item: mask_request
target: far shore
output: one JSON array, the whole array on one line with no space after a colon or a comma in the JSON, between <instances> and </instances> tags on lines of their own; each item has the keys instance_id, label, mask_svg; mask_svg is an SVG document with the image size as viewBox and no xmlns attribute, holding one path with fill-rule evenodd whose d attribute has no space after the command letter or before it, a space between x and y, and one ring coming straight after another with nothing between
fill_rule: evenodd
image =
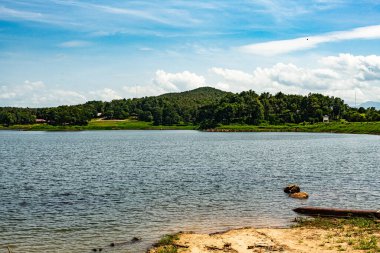
<instances>
[{"instance_id":1,"label":"far shore","mask_svg":"<svg viewBox=\"0 0 380 253\"><path fill-rule=\"evenodd\" d=\"M257 125L245 125L237 124L223 125L210 129L205 129L200 131L215 132L311 132L334 133L367 134L371 134L380 135L380 122L333 122L329 123L319 123L311 124L307 123L297 124L293 124L271 125L267 124ZM200 128L196 125L189 124L169 125L154 125L150 122L146 122L128 119L126 120L101 120L97 119L89 122L89 125L79 126L56 126L45 124L13 125L8 127L0 126L0 130L38 131L74 131L97 130L197 130Z\"/></svg>"},{"instance_id":2,"label":"far shore","mask_svg":"<svg viewBox=\"0 0 380 253\"><path fill-rule=\"evenodd\" d=\"M241 253L264 252L295 252L299 253L314 252L375 252L380 252L380 224L378 221L362 219L343 220L320 218L312 219L303 220L293 227L289 228L263 228L257 229L248 227L217 233L207 234L185 233L180 233L173 235L166 235L152 248L147 253L199 253L222 252Z\"/></svg>"}]
</instances>

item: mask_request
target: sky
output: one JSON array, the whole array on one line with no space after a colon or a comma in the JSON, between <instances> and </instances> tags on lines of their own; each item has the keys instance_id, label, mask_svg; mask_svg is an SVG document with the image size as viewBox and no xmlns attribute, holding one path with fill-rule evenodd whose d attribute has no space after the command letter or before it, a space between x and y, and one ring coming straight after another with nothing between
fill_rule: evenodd
<instances>
[{"instance_id":1,"label":"sky","mask_svg":"<svg viewBox=\"0 0 380 253\"><path fill-rule=\"evenodd\" d=\"M157 95L168 92L178 92L205 86L209 86L228 91L237 92L250 89L260 93L264 92L306 95L311 92L340 97L351 105L358 104L368 101L380 101L380 0L237 0L233 1L217 0L192 1L188 0L123 0L0 0L0 106L42 107L83 103L90 100L107 100Z\"/></svg>"}]
</instances>

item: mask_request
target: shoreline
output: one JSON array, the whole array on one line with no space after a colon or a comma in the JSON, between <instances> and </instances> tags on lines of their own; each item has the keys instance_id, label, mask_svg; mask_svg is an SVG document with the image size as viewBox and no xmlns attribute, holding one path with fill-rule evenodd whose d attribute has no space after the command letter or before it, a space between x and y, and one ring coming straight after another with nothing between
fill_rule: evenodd
<instances>
[{"instance_id":1,"label":"shoreline","mask_svg":"<svg viewBox=\"0 0 380 253\"><path fill-rule=\"evenodd\" d=\"M208 132L297 132L320 133L337 133L360 134L380 135L380 122L347 122L343 123L339 122L308 124L302 124L264 125L243 125L237 124L227 125L223 125L210 129L201 129L196 125L177 125L167 126L163 125L155 126L148 122L137 121L133 120L92 120L87 126L54 126L46 124L15 125L8 127L0 126L0 130L31 131L92 131L115 130L192 130Z\"/></svg>"},{"instance_id":2,"label":"shoreline","mask_svg":"<svg viewBox=\"0 0 380 253\"><path fill-rule=\"evenodd\" d=\"M237 130L215 129L200 130L198 129L174 129L166 128L158 129L154 128L150 129L125 129L121 128L103 129L35 129L13 128L0 128L0 131L5 131L36 132L71 132L94 131L195 131L212 133L316 133L339 134L344 134L367 135L380 135L380 132L355 132L333 131L303 131L281 130L276 130L272 129L264 130Z\"/></svg>"},{"instance_id":3,"label":"shoreline","mask_svg":"<svg viewBox=\"0 0 380 253\"><path fill-rule=\"evenodd\" d=\"M182 232L172 235L166 235L157 243L152 248L148 249L147 253L198 253L221 252L241 253L262 252L295 252L299 253L314 252L340 252L344 251L349 252L380 252L380 222L360 218L358 219L332 219L322 218L308 219L302 218L298 220L297 225L289 227L278 227L262 228L246 227L233 229L209 234L203 233Z\"/></svg>"}]
</instances>

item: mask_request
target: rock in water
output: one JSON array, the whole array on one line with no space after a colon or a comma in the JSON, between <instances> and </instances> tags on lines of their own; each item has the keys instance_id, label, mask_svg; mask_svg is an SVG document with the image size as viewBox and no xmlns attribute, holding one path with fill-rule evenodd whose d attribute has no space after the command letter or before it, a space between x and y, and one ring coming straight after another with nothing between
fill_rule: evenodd
<instances>
[{"instance_id":1,"label":"rock in water","mask_svg":"<svg viewBox=\"0 0 380 253\"><path fill-rule=\"evenodd\" d=\"M293 198L302 199L306 199L310 196L305 192L294 192L296 193L291 193L289 196Z\"/></svg>"},{"instance_id":2,"label":"rock in water","mask_svg":"<svg viewBox=\"0 0 380 253\"><path fill-rule=\"evenodd\" d=\"M290 184L284 188L284 192L287 193L295 193L300 192L300 187L298 185L294 184Z\"/></svg>"},{"instance_id":3,"label":"rock in water","mask_svg":"<svg viewBox=\"0 0 380 253\"><path fill-rule=\"evenodd\" d=\"M131 241L132 242L137 242L141 240L141 238L139 237L133 237Z\"/></svg>"}]
</instances>

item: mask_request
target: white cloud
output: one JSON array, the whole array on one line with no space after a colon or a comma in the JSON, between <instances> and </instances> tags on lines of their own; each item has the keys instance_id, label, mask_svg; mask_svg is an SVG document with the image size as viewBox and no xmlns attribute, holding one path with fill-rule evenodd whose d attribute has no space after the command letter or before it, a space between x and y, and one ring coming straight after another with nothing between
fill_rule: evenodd
<instances>
[{"instance_id":1,"label":"white cloud","mask_svg":"<svg viewBox=\"0 0 380 253\"><path fill-rule=\"evenodd\" d=\"M131 5L127 4L116 4L105 5L75 1L71 1L53 0L56 4L69 6L70 7L78 7L89 11L82 12L84 17L94 18L94 16L89 15L93 10L97 11L95 17L97 20L100 14L103 18L102 23L113 22L114 18L113 16L124 16L128 18L126 23L132 22L135 20L141 20L161 24L173 26L184 26L186 27L192 24L199 22L197 19L193 18L191 14L182 9L170 8L167 7L167 3L162 4L162 3L157 4L153 3L138 3L144 8L136 8L136 4ZM143 30L140 29L140 35Z\"/></svg>"},{"instance_id":2,"label":"white cloud","mask_svg":"<svg viewBox=\"0 0 380 253\"><path fill-rule=\"evenodd\" d=\"M8 90L10 89L6 86L1 86L0 89L0 99L10 99L15 97L18 95L15 92L11 91Z\"/></svg>"},{"instance_id":3,"label":"white cloud","mask_svg":"<svg viewBox=\"0 0 380 253\"><path fill-rule=\"evenodd\" d=\"M67 41L59 44L60 47L69 48L85 47L91 45L91 43L87 41L75 40L71 40L73 41Z\"/></svg>"},{"instance_id":4,"label":"white cloud","mask_svg":"<svg viewBox=\"0 0 380 253\"><path fill-rule=\"evenodd\" d=\"M43 15L40 13L34 12L22 11L4 7L5 6L0 6L0 13L3 17L4 18L8 17L11 18L18 18L26 20L37 20L41 18L42 18Z\"/></svg>"},{"instance_id":5,"label":"white cloud","mask_svg":"<svg viewBox=\"0 0 380 253\"><path fill-rule=\"evenodd\" d=\"M125 15L134 16L143 19L165 24L169 24L170 22L169 21L157 16L153 15L147 11L129 9L125 8L120 8L102 5L91 4L87 4L87 7L91 7L107 13L121 15Z\"/></svg>"},{"instance_id":6,"label":"white cloud","mask_svg":"<svg viewBox=\"0 0 380 253\"><path fill-rule=\"evenodd\" d=\"M86 96L74 91L65 90L61 89L53 89L48 87L41 81L30 81L26 80L23 84L19 85L7 86L0 86L0 106L8 106L31 107L38 107L55 106L67 104L77 104L86 102L87 100Z\"/></svg>"},{"instance_id":7,"label":"white cloud","mask_svg":"<svg viewBox=\"0 0 380 253\"><path fill-rule=\"evenodd\" d=\"M54 106L61 105L70 105L83 103L87 101L87 100L86 96L74 91L65 90L59 89L56 90L52 89L48 89L50 90L45 90L37 92L33 94L31 94L30 103L35 107L45 106L49 106L54 105ZM28 98L24 98L26 99L18 103L28 104Z\"/></svg>"},{"instance_id":8,"label":"white cloud","mask_svg":"<svg viewBox=\"0 0 380 253\"><path fill-rule=\"evenodd\" d=\"M152 96L159 95L165 93L166 91L159 87L158 87L151 84L149 85L141 85L129 86L125 86L121 89L123 90L126 97L131 98L139 97Z\"/></svg>"},{"instance_id":9,"label":"white cloud","mask_svg":"<svg viewBox=\"0 0 380 253\"><path fill-rule=\"evenodd\" d=\"M358 104L369 100L376 101L380 101L380 56L373 55L369 56L356 56L348 54L341 54L337 56L331 56L320 59L318 68L304 68L291 64L278 63L271 67L267 68L258 67L251 73L246 73L239 70L212 68L210 71L223 79L217 83L216 87L234 91L239 91L252 89L260 93L266 91L273 93L281 91L286 93L307 94L310 92L316 92L326 94L343 98L349 103L353 104L355 99L355 92Z\"/></svg>"},{"instance_id":10,"label":"white cloud","mask_svg":"<svg viewBox=\"0 0 380 253\"><path fill-rule=\"evenodd\" d=\"M329 74L326 70L316 69L313 70L301 68L293 64L287 64L279 63L270 68L257 68L254 72L253 76L254 80L266 77L270 80L284 86L306 88L304 89L322 90L327 88L327 85L324 80L328 80L334 74L330 73Z\"/></svg>"},{"instance_id":11,"label":"white cloud","mask_svg":"<svg viewBox=\"0 0 380 253\"><path fill-rule=\"evenodd\" d=\"M355 73L355 78L362 81L370 81L375 80L375 81L380 79L380 56L373 55L367 56L354 56L350 54L341 54L337 57L333 56L326 57L321 59L321 63L330 68L338 70L347 74Z\"/></svg>"},{"instance_id":12,"label":"white cloud","mask_svg":"<svg viewBox=\"0 0 380 253\"><path fill-rule=\"evenodd\" d=\"M252 80L252 75L251 75L239 70L227 69L214 67L210 69L210 72L221 76L225 79L231 81L236 81L244 83L250 83Z\"/></svg>"},{"instance_id":13,"label":"white cloud","mask_svg":"<svg viewBox=\"0 0 380 253\"><path fill-rule=\"evenodd\" d=\"M160 95L165 93L174 92L180 92L189 90L204 86L206 86L206 81L204 77L200 75L186 71L176 73L172 73L166 72L162 70L157 70L154 77L151 81L151 83L145 85L125 86L122 89L124 93L125 97L139 97Z\"/></svg>"},{"instance_id":14,"label":"white cloud","mask_svg":"<svg viewBox=\"0 0 380 253\"><path fill-rule=\"evenodd\" d=\"M205 86L206 82L204 77L187 71L176 73L169 73L162 70L157 70L154 77L148 85L125 86L118 89L105 88L86 92L82 92L53 88L46 85L41 81L24 81L22 85L0 86L0 106L40 107L77 104L84 103L89 100L95 100L110 101L114 99L149 96L158 95L169 92L177 92L184 91L200 87Z\"/></svg>"},{"instance_id":15,"label":"white cloud","mask_svg":"<svg viewBox=\"0 0 380 253\"><path fill-rule=\"evenodd\" d=\"M366 39L380 39L380 25L376 25L374 26L370 26L362 27L346 31L339 31L312 36L306 37L302 37L293 39L285 40L272 41L261 43L251 44L240 47L239 50L246 53L252 53L252 54L268 56L282 54L314 48L323 43L343 41L349 40Z\"/></svg>"},{"instance_id":16,"label":"white cloud","mask_svg":"<svg viewBox=\"0 0 380 253\"><path fill-rule=\"evenodd\" d=\"M0 99L14 99L20 96L25 96L35 91L45 87L44 83L40 81L32 82L28 80L26 80L22 85L18 85L13 87L9 87L5 85L1 86L0 89Z\"/></svg>"},{"instance_id":17,"label":"white cloud","mask_svg":"<svg viewBox=\"0 0 380 253\"><path fill-rule=\"evenodd\" d=\"M103 89L94 91L90 91L89 93L91 97L92 100L99 100L106 101L110 101L114 99L122 99L122 97L114 90L109 88L105 88Z\"/></svg>"},{"instance_id":18,"label":"white cloud","mask_svg":"<svg viewBox=\"0 0 380 253\"><path fill-rule=\"evenodd\" d=\"M142 47L138 49L141 51L154 51L154 49L149 47Z\"/></svg>"},{"instance_id":19,"label":"white cloud","mask_svg":"<svg viewBox=\"0 0 380 253\"><path fill-rule=\"evenodd\" d=\"M43 11L45 12L35 12L19 10L2 6L0 6L0 16L2 20L23 20L35 22L40 22L42 23L63 26L71 26L77 28L82 24L78 23L76 23L66 17L62 15L54 15L49 12ZM43 8L40 9L43 10Z\"/></svg>"},{"instance_id":20,"label":"white cloud","mask_svg":"<svg viewBox=\"0 0 380 253\"><path fill-rule=\"evenodd\" d=\"M155 77L152 82L163 90L167 92L176 92L188 90L204 86L207 84L204 77L188 71L185 71L177 73L168 73L162 70L157 70Z\"/></svg>"},{"instance_id":21,"label":"white cloud","mask_svg":"<svg viewBox=\"0 0 380 253\"><path fill-rule=\"evenodd\" d=\"M300 15L305 14L310 12L310 5L308 9L296 2L279 0L256 0L255 3L263 7L265 7L264 8L263 12L271 15L279 22Z\"/></svg>"},{"instance_id":22,"label":"white cloud","mask_svg":"<svg viewBox=\"0 0 380 253\"><path fill-rule=\"evenodd\" d=\"M356 96L358 104L367 101L380 101L380 56L375 55L363 56L357 56L349 54L341 54L336 56L325 57L318 60L315 68L308 68L290 63L277 63L270 67L257 67L248 73L241 70L216 67L209 69L208 81L201 75L187 71L173 73L157 70L150 82L144 85L126 86L118 88L107 88L84 92L57 88L46 85L41 81L26 81L19 85L10 86L4 85L0 87L0 106L24 106L35 107L54 106L66 104L80 104L92 99L107 101L115 99L158 95L170 92L179 92L210 85L223 90L237 92L252 89L258 93L267 92L274 94L280 91L290 94L301 94L306 96L310 91L343 98L348 104L353 104Z\"/></svg>"}]
</instances>

